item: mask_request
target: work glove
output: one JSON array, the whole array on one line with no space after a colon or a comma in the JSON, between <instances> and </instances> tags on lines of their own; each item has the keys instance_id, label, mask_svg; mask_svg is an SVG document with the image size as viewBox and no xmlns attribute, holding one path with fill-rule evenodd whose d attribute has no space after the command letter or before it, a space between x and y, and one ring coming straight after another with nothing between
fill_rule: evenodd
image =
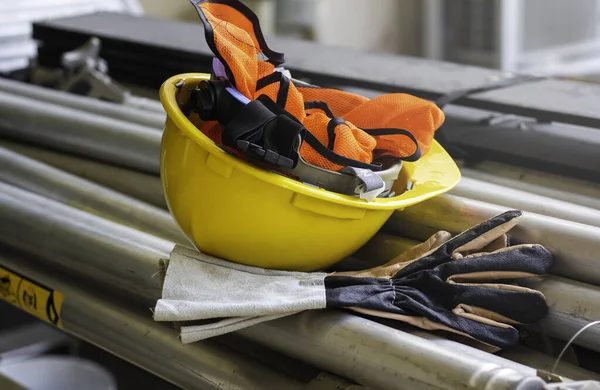
<instances>
[{"instance_id":1,"label":"work glove","mask_svg":"<svg viewBox=\"0 0 600 390\"><path fill-rule=\"evenodd\" d=\"M204 254L190 251L184 256L173 257L166 271L163 295L155 307L155 321L229 320L244 328L244 320L252 319L250 325L307 310L334 308L343 308L373 316L393 319L430 330L444 330L465 336L495 348L507 348L517 343L519 334L514 325L535 323L543 319L548 311L544 296L538 291L506 283L511 280L545 274L552 264L552 254L541 246L532 244L508 246L507 232L517 224L522 212L509 211L490 219L452 238L448 232L438 232L424 243L416 246L384 265L361 271L332 273L318 272L308 273L265 270L220 260Z\"/></svg>"},{"instance_id":2,"label":"work glove","mask_svg":"<svg viewBox=\"0 0 600 390\"><path fill-rule=\"evenodd\" d=\"M553 263L552 254L542 246L534 244L509 246L507 232L517 224L522 215L521 211L511 210L488 220L452 238L449 233L442 231L435 234L425 242L412 248L383 265L367 270L336 273L325 278L328 306L342 307L373 316L398 320L424 329L447 331L471 338L492 347L507 348L517 343L519 334L514 325L535 323L544 318L548 310L545 298L541 292L506 282L546 274Z\"/></svg>"}]
</instances>

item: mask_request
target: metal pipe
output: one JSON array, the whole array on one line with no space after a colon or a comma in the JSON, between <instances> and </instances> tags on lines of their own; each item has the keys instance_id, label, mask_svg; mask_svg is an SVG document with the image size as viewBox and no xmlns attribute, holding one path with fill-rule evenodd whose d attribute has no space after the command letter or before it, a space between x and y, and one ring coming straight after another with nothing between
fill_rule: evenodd
<instances>
[{"instance_id":1,"label":"metal pipe","mask_svg":"<svg viewBox=\"0 0 600 390\"><path fill-rule=\"evenodd\" d=\"M175 244L170 242L84 212L13 186L0 182L0 214L2 218L0 225L0 242L32 255L39 256L52 262L55 266L99 282L131 298L139 297L144 299L145 304L152 304L161 293L160 281L157 275L159 260L168 257Z\"/></svg>"},{"instance_id":2,"label":"metal pipe","mask_svg":"<svg viewBox=\"0 0 600 390\"><path fill-rule=\"evenodd\" d=\"M303 384L284 376L237 353L219 346L210 340L192 345L185 346L178 341L172 328L168 326L154 322L149 314L143 315L115 300L89 289L84 290L47 268L41 267L30 259L3 249L0 254L0 265L64 295L65 299L61 311L63 330L68 333L87 341L184 389L221 389L244 390L281 389L302 390Z\"/></svg>"},{"instance_id":3,"label":"metal pipe","mask_svg":"<svg viewBox=\"0 0 600 390\"><path fill-rule=\"evenodd\" d=\"M79 155L85 155L105 162L155 174L159 174L160 162L160 146L162 133L152 128L93 114L67 107L0 92L0 135L38 145L48 146L54 149Z\"/></svg>"},{"instance_id":4,"label":"metal pipe","mask_svg":"<svg viewBox=\"0 0 600 390\"><path fill-rule=\"evenodd\" d=\"M521 346L516 347L506 351L501 352L500 356L530 367L548 372L552 371L556 358L529 348ZM600 381L600 374L585 369L575 364L569 363L561 359L561 363L557 366L555 373L560 376L575 381L580 381L589 380Z\"/></svg>"},{"instance_id":5,"label":"metal pipe","mask_svg":"<svg viewBox=\"0 0 600 390\"><path fill-rule=\"evenodd\" d=\"M81 209L97 214L125 225L132 226L146 232L187 246L191 245L189 241L168 212L154 207L114 191L29 158L4 148L0 147L0 180Z\"/></svg>"},{"instance_id":6,"label":"metal pipe","mask_svg":"<svg viewBox=\"0 0 600 390\"><path fill-rule=\"evenodd\" d=\"M545 196L538 195L462 176L460 183L450 193L454 195L502 206L531 212L546 216L584 224L592 226L600 227L600 210L582 206L558 200Z\"/></svg>"},{"instance_id":7,"label":"metal pipe","mask_svg":"<svg viewBox=\"0 0 600 390\"><path fill-rule=\"evenodd\" d=\"M163 209L167 209L161 182L157 176L134 171L87 159L64 154L49 150L35 147L29 145L2 140L0 140L0 146L11 150L59 169L89 180Z\"/></svg>"},{"instance_id":8,"label":"metal pipe","mask_svg":"<svg viewBox=\"0 0 600 390\"><path fill-rule=\"evenodd\" d=\"M600 320L600 287L595 286L555 276L548 276L541 280L531 280L523 282L526 286L537 289L545 295L551 311L542 322L539 328L541 332L561 340L569 340L578 331L590 322ZM575 339L573 343L600 353L600 327L591 327Z\"/></svg>"},{"instance_id":9,"label":"metal pipe","mask_svg":"<svg viewBox=\"0 0 600 390\"><path fill-rule=\"evenodd\" d=\"M70 108L102 116L134 123L153 128L159 129L163 128L166 117L164 113L148 110L137 109L132 107L90 98L85 96L77 95L57 90L8 79L0 78L0 91Z\"/></svg>"},{"instance_id":10,"label":"metal pipe","mask_svg":"<svg viewBox=\"0 0 600 390\"><path fill-rule=\"evenodd\" d=\"M445 350L434 344L420 338L353 315L328 310L307 312L282 321L256 325L241 334L286 354L367 386L391 389L406 385L412 388L439 389L453 389L457 386L468 388L481 388L494 385L494 389L519 389L527 383L532 383L533 389L537 389L538 379L481 359L467 356L456 356L452 350ZM95 283L104 285L114 292L130 298L137 296L146 304L157 300L160 295L158 280L154 275L158 268L158 259L164 258L171 245L137 231L83 212L44 198L0 183L0 212L4 219L0 231L0 241L42 258L56 267ZM45 237L34 246L29 245L28 237ZM444 375L431 375L431 367Z\"/></svg>"},{"instance_id":11,"label":"metal pipe","mask_svg":"<svg viewBox=\"0 0 600 390\"><path fill-rule=\"evenodd\" d=\"M332 310L311 311L246 328L237 333L293 357L318 363L321 368L352 379L366 386L383 389L515 389L543 389L544 385L534 372L524 373L514 369L514 363L496 363L484 358L466 354L457 354L455 350L441 347L437 344L406 332L355 316Z\"/></svg>"},{"instance_id":12,"label":"metal pipe","mask_svg":"<svg viewBox=\"0 0 600 390\"><path fill-rule=\"evenodd\" d=\"M558 173L554 173L528 168L518 165L511 165L504 163L489 161L483 161L483 162L460 167L466 176L477 178L475 175L482 174L486 177L495 178L499 180L509 180L518 186L514 188L526 190L528 186L534 186L531 188L540 188L560 191L568 199L558 198L559 199L574 203L580 196L585 201L592 199L598 199L600 196L600 184L596 181L583 180L572 176ZM544 190L541 195L548 196ZM569 194L576 196L572 199ZM584 203L583 205L595 208ZM524 185L526 188L519 188Z\"/></svg>"},{"instance_id":13,"label":"metal pipe","mask_svg":"<svg viewBox=\"0 0 600 390\"><path fill-rule=\"evenodd\" d=\"M158 98L158 93L147 96L145 96L149 93L142 93L141 95L131 94L127 95L123 103L125 105L137 109L143 110L146 112L150 112L164 114L164 109L161 103ZM127 84L128 90L135 89L134 93L138 93L140 89L135 87L130 84Z\"/></svg>"},{"instance_id":14,"label":"metal pipe","mask_svg":"<svg viewBox=\"0 0 600 390\"><path fill-rule=\"evenodd\" d=\"M511 232L512 239L516 242L541 244L554 253L556 259L551 272L556 275L600 286L600 260L598 256L600 252L600 228L526 212L519 224ZM425 240L439 230L445 230L455 234L467 229L493 216L504 212L508 208L452 195L442 195L393 214L382 229L386 232L418 240Z\"/></svg>"},{"instance_id":15,"label":"metal pipe","mask_svg":"<svg viewBox=\"0 0 600 390\"><path fill-rule=\"evenodd\" d=\"M410 333L425 339L434 343L440 347L452 350L457 354L466 354L478 359L480 359L509 367L526 375L535 375L538 369L544 370L550 372L554 363L555 358L524 346L518 345L510 349L501 351L496 354L491 354L448 339L431 332L420 330L411 330ZM600 380L600 374L595 373L570 363L562 362L557 368L555 373L566 379L573 380Z\"/></svg>"},{"instance_id":16,"label":"metal pipe","mask_svg":"<svg viewBox=\"0 0 600 390\"><path fill-rule=\"evenodd\" d=\"M121 197L117 194L85 181L46 166L4 149L0 148L0 161L4 170L0 172L0 179L10 182L17 185L24 183L26 188L42 195L51 195L55 199L72 205L79 202L85 204L86 208L91 207L103 214L122 219L121 223L128 224L127 217L128 209L136 209L137 205L128 201L127 197ZM380 233L367 243L355 256L366 259L361 264L364 268L388 261L394 256L417 244L419 242L399 237ZM137 216L143 223L136 223L137 218L128 222L135 226L147 226L150 232L155 224L160 227L160 218L152 218L155 209L140 207ZM145 214L149 214L150 219L146 222ZM86 191L79 191L81 186ZM122 207L118 207L120 203L124 203ZM114 206L118 209L114 210L110 206Z\"/></svg>"},{"instance_id":17,"label":"metal pipe","mask_svg":"<svg viewBox=\"0 0 600 390\"><path fill-rule=\"evenodd\" d=\"M477 169L461 168L461 172L463 176L482 181L513 189L544 196L561 201L600 210L600 190L595 190L593 183L586 182L562 177L550 178L548 174L545 181L538 178L539 183L530 181L530 175L522 173L523 177L519 176L513 179L502 175L508 175L512 173L511 167L503 167L496 167L492 173Z\"/></svg>"}]
</instances>

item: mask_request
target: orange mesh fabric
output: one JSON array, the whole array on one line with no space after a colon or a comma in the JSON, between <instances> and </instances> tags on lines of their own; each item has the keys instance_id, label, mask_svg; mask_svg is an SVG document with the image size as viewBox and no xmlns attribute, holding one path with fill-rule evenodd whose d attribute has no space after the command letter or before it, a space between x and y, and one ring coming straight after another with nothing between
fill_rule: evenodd
<instances>
[{"instance_id":1,"label":"orange mesh fabric","mask_svg":"<svg viewBox=\"0 0 600 390\"><path fill-rule=\"evenodd\" d=\"M250 99L255 99L260 95L265 94L276 102L279 89L279 82L270 84L259 91L256 90L257 82L264 77L272 74L275 70L275 66L271 63L259 59L259 54L264 53L266 48L261 45L256 33L258 27L240 10L244 9L247 15L250 11L237 1L194 0L193 3L198 7L200 15L207 29L207 40L209 45L228 70L236 88L245 96ZM292 83L288 92L284 108L298 119L305 116L302 96Z\"/></svg>"},{"instance_id":2,"label":"orange mesh fabric","mask_svg":"<svg viewBox=\"0 0 600 390\"><path fill-rule=\"evenodd\" d=\"M217 51L221 59L229 68L232 74L235 87L245 96L252 98L255 91L256 81L260 78L257 57L260 52L260 47L254 35L252 23L240 12L232 7L218 3L202 2L200 5L205 24L208 23L212 29L213 49ZM273 71L273 65L270 70L267 64L263 64L260 69L267 74Z\"/></svg>"},{"instance_id":3,"label":"orange mesh fabric","mask_svg":"<svg viewBox=\"0 0 600 390\"><path fill-rule=\"evenodd\" d=\"M313 114L307 116L303 124L322 144L328 146L331 142L333 143L333 152L339 155L358 161L366 163L371 163L373 159L373 151L376 147L376 143L375 139L356 127L349 123L337 125L334 130L334 137L332 142L329 134L328 126L331 119L321 112L315 110ZM335 164L317 152L307 143L303 143L300 150L302 157L309 163L326 169L338 171L344 167L336 164Z\"/></svg>"},{"instance_id":4,"label":"orange mesh fabric","mask_svg":"<svg viewBox=\"0 0 600 390\"><path fill-rule=\"evenodd\" d=\"M241 94L254 101L263 94L271 99L300 121L317 140L336 154L355 161L369 164L378 156L382 155L403 158L414 156L418 146L423 154L428 152L435 132L444 120L443 112L431 102L406 94L394 94L384 95L371 100L362 96L329 88L296 86L292 80L282 79L276 68L282 61L282 55L269 49L264 40L256 16L238 0L192 0L205 26L206 38L215 55L224 65L230 80ZM300 153L303 159L313 165L332 170L339 170L344 167L334 163L305 142L301 145ZM221 142L222 127L217 123L209 122L202 127L202 131L215 142ZM326 109L305 108L306 102L319 102L326 104ZM331 116L340 118L335 126L331 125ZM417 144L403 132L407 131L415 137ZM257 91L259 80L262 86ZM370 129L385 129L378 132ZM270 82L265 85L267 78Z\"/></svg>"},{"instance_id":5,"label":"orange mesh fabric","mask_svg":"<svg viewBox=\"0 0 600 390\"><path fill-rule=\"evenodd\" d=\"M443 124L444 116L442 112L435 104L408 94L389 94L379 96L357 107L343 117L360 128L368 129L387 128L397 128L407 130L414 135L418 142L423 154L429 152L434 132ZM403 157L413 154L415 147L412 141L407 137L389 135L377 137L377 149L398 153Z\"/></svg>"},{"instance_id":6,"label":"orange mesh fabric","mask_svg":"<svg viewBox=\"0 0 600 390\"><path fill-rule=\"evenodd\" d=\"M335 116L342 117L349 111L360 105L370 100L365 97L336 89L312 87L298 87L299 92L300 91L305 102L312 101L321 101L326 103Z\"/></svg>"}]
</instances>

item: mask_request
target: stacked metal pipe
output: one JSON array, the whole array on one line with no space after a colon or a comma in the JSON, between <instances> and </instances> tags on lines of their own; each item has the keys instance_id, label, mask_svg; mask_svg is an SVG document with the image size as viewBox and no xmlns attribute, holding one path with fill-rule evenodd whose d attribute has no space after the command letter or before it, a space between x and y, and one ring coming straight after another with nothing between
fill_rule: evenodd
<instances>
[{"instance_id":1,"label":"stacked metal pipe","mask_svg":"<svg viewBox=\"0 0 600 390\"><path fill-rule=\"evenodd\" d=\"M274 349L365 385L383 389L391 389L416 383L432 388L452 389L455 383L476 383L477 388L495 384L507 389L516 389L527 383L540 383L533 369L524 367L520 370L488 362L483 374L481 356L465 355L458 359L450 348L444 349L422 338L355 316L338 312L309 312L282 320L255 326L239 333L251 339ZM0 183L0 210L4 222L0 228L0 243L17 249L22 253L38 258L54 269L92 281L105 291L127 298L139 308L150 307L160 296L159 280L155 277L161 258L168 258L172 243L71 207L4 183ZM53 239L41 240L36 246L25 240L26 236L49 237ZM430 376L430 367L435 367L446 375ZM119 259L110 263L109 258Z\"/></svg>"},{"instance_id":2,"label":"stacked metal pipe","mask_svg":"<svg viewBox=\"0 0 600 390\"><path fill-rule=\"evenodd\" d=\"M98 319L85 310L94 305L94 298L81 287L95 287L104 294L122 297L123 307L105 298L93 307L107 315L102 323L118 334L125 319L140 325L122 336L137 340L142 329L150 329L157 336L130 355L105 333L95 339L128 359L147 350L183 353L175 358L177 364L196 364L221 378L214 382L211 375L200 375L206 388L215 388L233 379L227 376L247 362L235 354L230 358L239 363L238 368L212 366L205 361L194 361L195 349L209 348L205 359L222 353L200 342L193 351L180 352L182 347L169 339L169 330L152 322L148 310L161 294L157 274L159 259L167 258L175 243L188 243L165 210L143 202L140 198L162 207L159 177L160 127L158 118L149 119L127 109L61 94L56 100L53 91L0 83L0 136L27 143L3 142L0 151L0 244L16 251L0 257L0 263L78 297L64 314L72 332L86 338L94 338L90 331ZM316 311L250 327L237 335L366 386L383 389L409 388L414 389L540 389L544 388L533 367L511 361L414 329L397 329L344 312ZM546 295L552 310L542 325L545 333L565 341L584 325L599 318L600 309L600 275L596 253L600 253L600 211L470 178L464 179L454 192L394 214L382 231L355 255L360 264L382 263L409 246L441 229L457 233L509 207L528 211L513 237L518 241L543 243L558 256L554 275L532 283ZM600 332L591 329L574 342L600 352ZM253 370L267 370L279 388L299 388L296 382L257 365ZM135 194L127 180L109 180L101 173L111 169L111 176L125 175L146 189ZM594 374L572 366L568 372L575 379L595 379ZM172 378L168 369L144 360L141 365ZM247 378L235 388L256 388L255 378ZM179 383L188 387L198 373L191 371ZM72 164L78 161L95 168L81 171ZM124 306L138 312L128 318ZM24 263L20 258L35 259ZM70 281L79 280L77 288ZM59 271L68 276L53 275Z\"/></svg>"}]
</instances>

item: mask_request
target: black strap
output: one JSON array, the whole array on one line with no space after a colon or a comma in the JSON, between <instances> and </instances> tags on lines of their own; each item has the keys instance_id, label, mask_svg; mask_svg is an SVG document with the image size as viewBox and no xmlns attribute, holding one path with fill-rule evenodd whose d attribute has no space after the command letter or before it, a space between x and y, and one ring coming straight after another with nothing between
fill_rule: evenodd
<instances>
[{"instance_id":1,"label":"black strap","mask_svg":"<svg viewBox=\"0 0 600 390\"><path fill-rule=\"evenodd\" d=\"M381 171L382 169L381 164L375 163L370 164L351 159L340 155L336 153L329 149L325 146L311 133L307 131L305 140L314 150L328 160L337 165L344 166L353 166L353 167L369 169L373 171Z\"/></svg>"},{"instance_id":2,"label":"black strap","mask_svg":"<svg viewBox=\"0 0 600 390\"><path fill-rule=\"evenodd\" d=\"M311 133L307 130L304 134L304 140L318 153L328 160L337 165L344 166L352 166L360 168L370 169L374 171L379 171L382 169L382 165L377 163L368 164L342 156L329 149L324 145ZM266 107L277 114L287 116L291 119L299 123L299 120L278 105L266 95L259 95L258 100L265 104Z\"/></svg>"},{"instance_id":3,"label":"black strap","mask_svg":"<svg viewBox=\"0 0 600 390\"><path fill-rule=\"evenodd\" d=\"M281 77L280 76L279 72L274 72L258 80L257 81L256 86L256 90L258 91L273 83L280 82Z\"/></svg>"},{"instance_id":4,"label":"black strap","mask_svg":"<svg viewBox=\"0 0 600 390\"><path fill-rule=\"evenodd\" d=\"M270 111L261 103L257 101L252 101L239 110L236 114L223 129L222 138L225 145L235 147L240 139L253 143L257 143L261 142L264 129L269 123L278 117Z\"/></svg>"},{"instance_id":5,"label":"black strap","mask_svg":"<svg viewBox=\"0 0 600 390\"><path fill-rule=\"evenodd\" d=\"M329 107L325 102L321 101L308 101L304 103L305 110L312 109L319 109L323 111L329 118L334 118L335 116Z\"/></svg>"},{"instance_id":6,"label":"black strap","mask_svg":"<svg viewBox=\"0 0 600 390\"><path fill-rule=\"evenodd\" d=\"M415 146L415 152L411 155L407 157L398 158L394 155L393 158L411 162L417 161L422 155L422 151L416 139L412 133L404 129L386 128L379 129L360 129L374 137L386 135L403 135L411 139ZM328 148L333 150L336 136L335 129L339 124L345 124L345 122L342 118L336 117L325 102L321 101L307 101L305 104L305 109L320 109L331 119L328 124L328 135L329 143Z\"/></svg>"},{"instance_id":7,"label":"black strap","mask_svg":"<svg viewBox=\"0 0 600 390\"><path fill-rule=\"evenodd\" d=\"M400 157L397 159L410 162L414 162L420 159L422 155L422 151L416 138L411 132L404 129L392 128L382 128L378 129L361 129L368 134L374 137L382 136L387 135L403 135L407 137L414 143L415 147L415 152L411 155L407 157Z\"/></svg>"},{"instance_id":8,"label":"black strap","mask_svg":"<svg viewBox=\"0 0 600 390\"><path fill-rule=\"evenodd\" d=\"M337 126L342 124L346 124L344 120L342 118L334 117L329 122L327 127L328 139L328 148L332 150L334 149L336 136L335 130Z\"/></svg>"},{"instance_id":9,"label":"black strap","mask_svg":"<svg viewBox=\"0 0 600 390\"><path fill-rule=\"evenodd\" d=\"M272 84L279 82L279 88L277 96L277 104L285 108L289 92L290 84L290 79L281 72L276 71L258 80L256 84L256 92Z\"/></svg>"},{"instance_id":10,"label":"black strap","mask_svg":"<svg viewBox=\"0 0 600 390\"><path fill-rule=\"evenodd\" d=\"M299 144L304 137L307 131L306 128L299 123L290 119L288 116L283 116L279 115L273 126L269 126L265 132L263 146L267 149L272 150L281 155L291 159L295 165L298 159L298 152Z\"/></svg>"},{"instance_id":11,"label":"black strap","mask_svg":"<svg viewBox=\"0 0 600 390\"><path fill-rule=\"evenodd\" d=\"M277 104L282 107L285 108L288 96L290 84L290 80L282 73L280 73L281 77L280 78L280 85L277 97Z\"/></svg>"}]
</instances>

